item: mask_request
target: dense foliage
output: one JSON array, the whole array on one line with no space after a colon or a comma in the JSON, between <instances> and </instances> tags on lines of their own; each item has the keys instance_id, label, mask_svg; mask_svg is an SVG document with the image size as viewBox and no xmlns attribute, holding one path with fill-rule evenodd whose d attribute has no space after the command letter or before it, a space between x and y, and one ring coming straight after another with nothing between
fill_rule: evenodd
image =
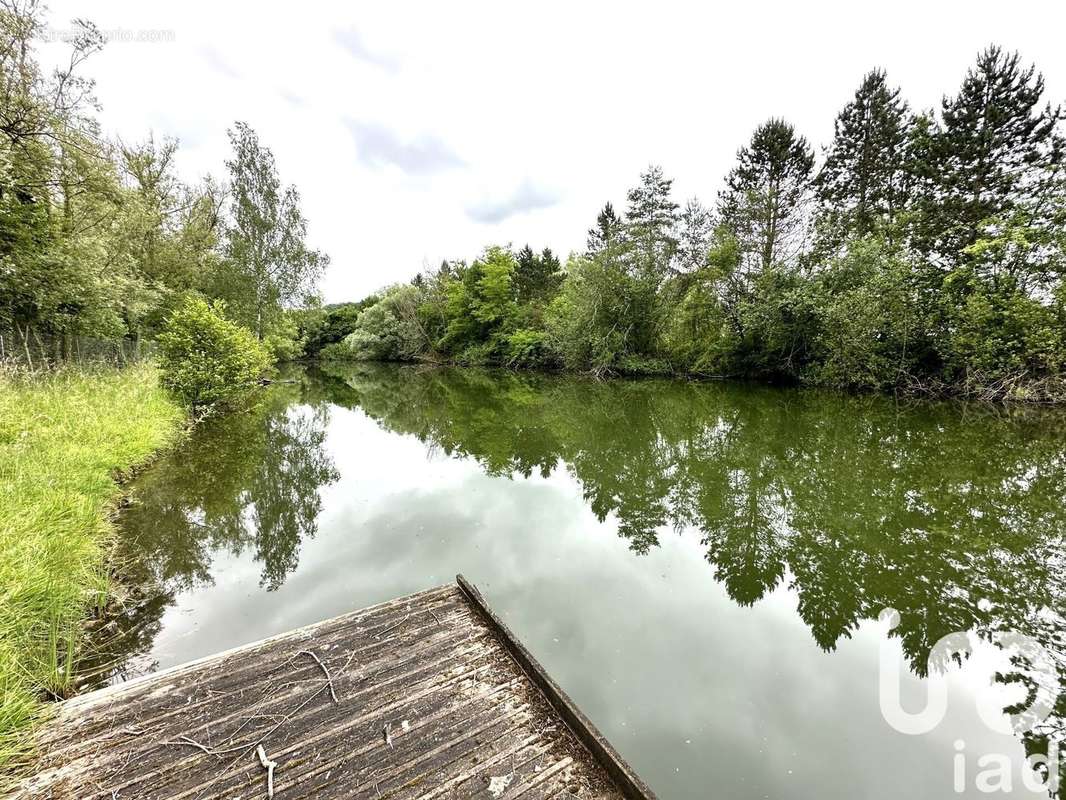
<instances>
[{"instance_id":1,"label":"dense foliage","mask_svg":"<svg viewBox=\"0 0 1066 800\"><path fill-rule=\"evenodd\" d=\"M991 47L981 53L956 94L945 97L938 112L913 113L881 70L869 73L836 120L835 135L821 155L785 120L770 119L742 147L712 210L693 198L680 208L660 167L650 167L627 195L625 213L606 203L588 237L587 248L561 264L550 251L490 246L473 263L449 262L403 286L386 290L361 315L351 336L331 353L355 358L416 359L630 373L668 372L744 376L838 387L1037 400L1066 399L1066 290L1063 283L1066 186L1061 109L1045 103L1042 77L1016 55Z\"/></svg>"},{"instance_id":2,"label":"dense foliage","mask_svg":"<svg viewBox=\"0 0 1066 800\"><path fill-rule=\"evenodd\" d=\"M155 338L168 316L190 296L225 299L229 317L254 331L279 357L293 356L296 328L284 318L283 310L299 306L314 294L327 257L305 246L306 225L295 188L281 185L272 155L247 125L237 122L229 133L233 149L226 185L209 177L190 185L177 178L178 143L152 137L134 143L108 139L98 125L92 81L82 75L85 61L104 45L104 37L90 22L76 21L69 63L49 76L35 60L35 46L44 34L44 9L34 0L4 0L0 5L0 331L8 356L54 340L59 357L67 354L74 336L109 340Z\"/></svg>"},{"instance_id":3,"label":"dense foliage","mask_svg":"<svg viewBox=\"0 0 1066 800\"><path fill-rule=\"evenodd\" d=\"M295 326L295 342L297 343L300 357L312 359L323 358L328 360L330 352L335 351L338 344L355 330L356 323L362 310L376 303L380 298L377 293L355 303L344 303L293 310L284 318Z\"/></svg>"},{"instance_id":4,"label":"dense foliage","mask_svg":"<svg viewBox=\"0 0 1066 800\"><path fill-rule=\"evenodd\" d=\"M269 353L250 331L226 319L222 303L209 304L201 298L189 298L185 304L171 315L164 329L158 336L162 385L181 402L198 410L236 402L246 395L263 377L271 362Z\"/></svg>"}]
</instances>

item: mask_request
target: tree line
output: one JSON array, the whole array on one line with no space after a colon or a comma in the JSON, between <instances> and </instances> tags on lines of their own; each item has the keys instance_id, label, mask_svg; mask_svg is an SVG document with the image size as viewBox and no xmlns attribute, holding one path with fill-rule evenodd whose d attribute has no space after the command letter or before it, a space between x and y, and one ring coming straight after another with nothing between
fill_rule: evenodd
<instances>
[{"instance_id":1,"label":"tree line","mask_svg":"<svg viewBox=\"0 0 1066 800\"><path fill-rule=\"evenodd\" d=\"M739 376L838 387L1042 400L1066 398L1066 291L1062 283L1066 209L1062 109L1045 101L1044 78L1016 54L993 46L980 53L956 93L945 96L938 109L913 111L883 70L870 71L838 115L832 140L820 153L786 120L773 118L758 127L738 155L714 204L674 201L671 180L653 165L627 194L623 212L607 202L588 233L586 249L561 262L552 252L491 245L473 262L448 261L406 284L383 289L356 311L349 305L298 321L311 338L333 323L333 339L309 351L333 358L424 359L520 367L549 366L604 373L680 373ZM355 319L346 327L336 314Z\"/></svg>"},{"instance_id":2,"label":"tree line","mask_svg":"<svg viewBox=\"0 0 1066 800\"><path fill-rule=\"evenodd\" d=\"M291 349L291 327L283 311L313 298L328 258L308 246L298 190L281 182L272 153L249 125L238 121L228 132L233 155L225 162L226 180L182 181L177 175L178 141L168 138L127 142L102 134L93 81L83 75L85 62L104 45L104 37L92 23L75 20L68 61L50 74L42 68L34 52L45 26L42 6L35 0L4 0L0 5L0 331L7 355L42 350L47 340L61 358L74 337L139 340L156 337L171 314L192 296L214 301L230 319L246 327L281 356Z\"/></svg>"},{"instance_id":3,"label":"tree line","mask_svg":"<svg viewBox=\"0 0 1066 800\"><path fill-rule=\"evenodd\" d=\"M880 69L869 73L837 117L833 139L819 153L787 120L768 119L741 149L714 203L676 202L669 177L650 166L619 207L606 203L589 231L585 249L561 259L550 250L492 245L473 261L450 261L356 303L318 307L317 285L329 258L308 246L298 191L280 181L273 154L246 123L232 125L225 180L182 181L177 174L178 143L170 138L121 141L103 135L85 62L104 42L94 25L78 21L67 64L47 75L35 58L34 45L44 29L43 12L36 0L3 0L0 7L0 356L48 344L61 358L73 338L151 339L191 296L224 303L224 315L248 329L280 359L306 357L440 361L615 373L737 376L838 387L1041 400L1066 398L1066 292L1062 281L1066 209L1062 109L1046 101L1043 77L1016 54L989 46L937 109L913 110Z\"/></svg>"}]
</instances>

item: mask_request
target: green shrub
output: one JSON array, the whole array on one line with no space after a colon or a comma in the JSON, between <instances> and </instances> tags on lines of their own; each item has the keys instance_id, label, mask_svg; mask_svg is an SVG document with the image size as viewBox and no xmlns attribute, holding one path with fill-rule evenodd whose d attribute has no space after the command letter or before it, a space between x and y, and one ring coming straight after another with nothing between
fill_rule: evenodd
<instances>
[{"instance_id":1,"label":"green shrub","mask_svg":"<svg viewBox=\"0 0 1066 800\"><path fill-rule=\"evenodd\" d=\"M380 298L376 293L356 303L345 303L319 308L290 312L297 321L300 337L304 342L303 357L313 359L319 357L324 348L342 342L354 329L360 313L366 308L378 302Z\"/></svg>"},{"instance_id":2,"label":"green shrub","mask_svg":"<svg viewBox=\"0 0 1066 800\"><path fill-rule=\"evenodd\" d=\"M909 260L889 252L880 241L872 239L852 244L846 253L832 261L807 288L816 321L812 325L812 362L803 370L802 379L807 383L845 389L886 389L899 384L903 376L919 370L917 360L925 350L926 335L922 317L919 313L917 293L911 284L918 267Z\"/></svg>"},{"instance_id":3,"label":"green shrub","mask_svg":"<svg viewBox=\"0 0 1066 800\"><path fill-rule=\"evenodd\" d=\"M349 351L347 358L358 360L404 361L414 359L421 351L425 342L417 320L417 310L422 299L422 293L419 288L409 285L398 285L385 290L380 301L368 307L361 313L352 333L343 340Z\"/></svg>"},{"instance_id":4,"label":"green shrub","mask_svg":"<svg viewBox=\"0 0 1066 800\"><path fill-rule=\"evenodd\" d=\"M519 329L510 334L507 338L508 366L522 368L526 368L544 366L551 361L546 332L530 329Z\"/></svg>"},{"instance_id":5,"label":"green shrub","mask_svg":"<svg viewBox=\"0 0 1066 800\"><path fill-rule=\"evenodd\" d=\"M270 356L272 362L290 362L299 360L305 355L302 342L277 333L269 333L264 336L263 344Z\"/></svg>"},{"instance_id":6,"label":"green shrub","mask_svg":"<svg viewBox=\"0 0 1066 800\"><path fill-rule=\"evenodd\" d=\"M298 360L304 356L304 347L305 343L295 320L284 315L272 324L263 338L263 344L266 348L275 362L286 362Z\"/></svg>"},{"instance_id":7,"label":"green shrub","mask_svg":"<svg viewBox=\"0 0 1066 800\"><path fill-rule=\"evenodd\" d=\"M560 290L545 311L545 323L550 347L568 368L601 372L613 369L622 354L634 352L645 352L650 343L650 329L648 282L631 277L618 254L608 251L592 258L572 256L568 262L567 273Z\"/></svg>"},{"instance_id":8,"label":"green shrub","mask_svg":"<svg viewBox=\"0 0 1066 800\"><path fill-rule=\"evenodd\" d=\"M497 341L491 341L475 344L470 344L454 356L455 363L461 366L485 366L496 365L500 364L497 354Z\"/></svg>"},{"instance_id":9,"label":"green shrub","mask_svg":"<svg viewBox=\"0 0 1066 800\"><path fill-rule=\"evenodd\" d=\"M354 331L343 340L352 357L357 360L392 360L397 358L401 347L402 337L400 321L389 311L384 302L380 302L365 310L361 315Z\"/></svg>"},{"instance_id":10,"label":"green shrub","mask_svg":"<svg viewBox=\"0 0 1066 800\"><path fill-rule=\"evenodd\" d=\"M357 359L347 341L339 341L327 344L320 349L317 355L318 359L322 361L349 361Z\"/></svg>"},{"instance_id":11,"label":"green shrub","mask_svg":"<svg viewBox=\"0 0 1066 800\"><path fill-rule=\"evenodd\" d=\"M661 349L676 371L718 375L730 372L730 359L737 346L735 333L724 312L714 285L709 282L697 280L673 306L665 309Z\"/></svg>"},{"instance_id":12,"label":"green shrub","mask_svg":"<svg viewBox=\"0 0 1066 800\"><path fill-rule=\"evenodd\" d=\"M512 328L517 309L513 282L516 266L514 255L506 248L491 246L486 248L481 257L459 270L454 279L448 281L444 293L444 315L447 322L443 337L439 343L440 348L450 354L461 354L472 346L478 359L484 355L481 345L494 336L504 335Z\"/></svg>"},{"instance_id":13,"label":"green shrub","mask_svg":"<svg viewBox=\"0 0 1066 800\"><path fill-rule=\"evenodd\" d=\"M161 355L162 384L176 398L197 410L236 402L258 383L271 364L269 353L250 331L224 318L222 303L209 304L200 298L189 298L169 319L158 339Z\"/></svg>"},{"instance_id":14,"label":"green shrub","mask_svg":"<svg viewBox=\"0 0 1066 800\"><path fill-rule=\"evenodd\" d=\"M665 359L634 354L624 354L618 359L616 369L621 374L633 376L660 376L674 374L671 365Z\"/></svg>"},{"instance_id":15,"label":"green shrub","mask_svg":"<svg viewBox=\"0 0 1066 800\"><path fill-rule=\"evenodd\" d=\"M947 372L954 381L969 390L1006 380L1039 377L1057 373L1062 367L1063 338L1061 325L1054 307L1026 295L1014 287L989 287L971 279L964 299L953 305L947 303L948 333L942 345Z\"/></svg>"}]
</instances>

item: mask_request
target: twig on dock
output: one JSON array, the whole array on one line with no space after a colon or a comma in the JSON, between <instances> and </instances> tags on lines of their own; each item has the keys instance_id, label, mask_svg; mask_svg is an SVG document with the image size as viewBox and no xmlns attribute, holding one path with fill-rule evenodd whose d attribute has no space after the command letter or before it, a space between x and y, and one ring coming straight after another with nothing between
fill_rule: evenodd
<instances>
[{"instance_id":1,"label":"twig on dock","mask_svg":"<svg viewBox=\"0 0 1066 800\"><path fill-rule=\"evenodd\" d=\"M410 615L407 615L399 622L382 631L377 634L375 634L374 638L377 639L386 634L389 633L405 624L409 618Z\"/></svg>"},{"instance_id":2,"label":"twig on dock","mask_svg":"<svg viewBox=\"0 0 1066 800\"><path fill-rule=\"evenodd\" d=\"M428 610L428 612L434 619L437 623L438 625L442 624L439 618L435 612L431 610Z\"/></svg>"},{"instance_id":3,"label":"twig on dock","mask_svg":"<svg viewBox=\"0 0 1066 800\"><path fill-rule=\"evenodd\" d=\"M211 756L220 757L220 753L196 741L185 735L181 735L177 740L169 740L161 742L162 745L171 746L186 746L195 748L200 750L206 754Z\"/></svg>"},{"instance_id":4,"label":"twig on dock","mask_svg":"<svg viewBox=\"0 0 1066 800\"><path fill-rule=\"evenodd\" d=\"M276 761L270 760L267 756L262 744L257 746L257 754L262 767L267 770L268 794L268 800L272 800L274 793L273 778L275 769L278 765Z\"/></svg>"},{"instance_id":5,"label":"twig on dock","mask_svg":"<svg viewBox=\"0 0 1066 800\"><path fill-rule=\"evenodd\" d=\"M272 716L280 716L279 720L265 732L252 741L223 748L213 749L207 747L184 735L180 737L178 741L170 741L161 743L168 745L185 745L195 747L208 754L219 757L240 751L229 763L231 765L261 746L263 742L289 720L301 711L325 689L331 684L326 683L321 686L307 697L292 711L286 715L268 715Z\"/></svg>"},{"instance_id":6,"label":"twig on dock","mask_svg":"<svg viewBox=\"0 0 1066 800\"><path fill-rule=\"evenodd\" d=\"M389 728L390 727L388 723L386 723L383 728L384 739L387 745L390 749L393 747L391 734Z\"/></svg>"},{"instance_id":7,"label":"twig on dock","mask_svg":"<svg viewBox=\"0 0 1066 800\"><path fill-rule=\"evenodd\" d=\"M237 745L221 750L215 751L216 754L221 755L244 749L234 760L238 760L264 741L290 719L296 715L301 711L327 687L326 683L310 695L295 709L288 714L283 716L277 723L251 743L247 745Z\"/></svg>"},{"instance_id":8,"label":"twig on dock","mask_svg":"<svg viewBox=\"0 0 1066 800\"><path fill-rule=\"evenodd\" d=\"M119 735L128 736L136 736L141 737L149 735L152 731L148 731L132 726L127 726L120 729L113 730L97 738L104 739L109 739Z\"/></svg>"},{"instance_id":9,"label":"twig on dock","mask_svg":"<svg viewBox=\"0 0 1066 800\"><path fill-rule=\"evenodd\" d=\"M338 699L335 692L333 682L332 676L327 667L313 651L307 650L300 650L297 655L303 654L310 656L315 660L325 674L327 681L331 697L334 703L338 703Z\"/></svg>"},{"instance_id":10,"label":"twig on dock","mask_svg":"<svg viewBox=\"0 0 1066 800\"><path fill-rule=\"evenodd\" d=\"M354 647L350 652L348 658L343 666L340 671L342 674L346 675L348 668L353 660L357 652Z\"/></svg>"}]
</instances>

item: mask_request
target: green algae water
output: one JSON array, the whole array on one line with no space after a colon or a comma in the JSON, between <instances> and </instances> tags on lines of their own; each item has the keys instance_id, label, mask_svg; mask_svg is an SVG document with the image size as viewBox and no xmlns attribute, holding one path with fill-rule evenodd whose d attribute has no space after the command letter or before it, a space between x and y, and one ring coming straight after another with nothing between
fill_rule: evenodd
<instances>
[{"instance_id":1,"label":"green algae water","mask_svg":"<svg viewBox=\"0 0 1066 800\"><path fill-rule=\"evenodd\" d=\"M922 404L739 384L646 380L597 381L580 377L383 365L293 369L249 412L210 420L181 448L138 477L121 520L123 561L132 581L152 588L132 596L109 626L108 680L169 666L467 575L535 655L662 798L934 798L999 796L1047 798L1036 757L1066 735L1066 694L1055 674L1001 645L1007 631L1032 641L1066 680L1066 417L1060 412L951 404ZM886 668L906 714L921 711L933 680L946 689L946 706L936 725L918 734L901 733L883 711ZM1041 690L1052 706L1024 729L1011 729L1004 713L1030 707ZM970 656L938 656L937 641L958 631L970 644ZM899 612L895 628L881 617L886 608Z\"/></svg>"}]
</instances>

